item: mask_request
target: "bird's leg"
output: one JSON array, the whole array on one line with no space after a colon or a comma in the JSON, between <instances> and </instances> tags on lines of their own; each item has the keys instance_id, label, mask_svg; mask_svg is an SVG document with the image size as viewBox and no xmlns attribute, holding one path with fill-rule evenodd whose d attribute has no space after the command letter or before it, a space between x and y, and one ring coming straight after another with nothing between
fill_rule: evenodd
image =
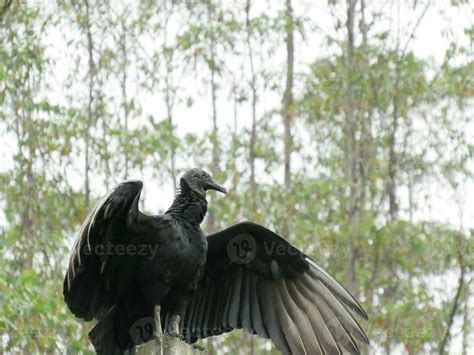
<instances>
[{"instance_id":1,"label":"bird's leg","mask_svg":"<svg viewBox=\"0 0 474 355\"><path fill-rule=\"evenodd\" d=\"M168 335L176 337L181 338L181 336L179 333L180 317L181 316L177 314L173 314L171 317L171 331Z\"/></svg>"},{"instance_id":2,"label":"bird's leg","mask_svg":"<svg viewBox=\"0 0 474 355\"><path fill-rule=\"evenodd\" d=\"M160 312L161 314L161 306L159 305L155 305L154 310L155 329L155 337L158 337L162 335L163 333L161 323Z\"/></svg>"},{"instance_id":3,"label":"bird's leg","mask_svg":"<svg viewBox=\"0 0 474 355\"><path fill-rule=\"evenodd\" d=\"M180 316L178 315L174 315L172 318L171 324L172 328L172 331L178 334L179 334L179 330Z\"/></svg>"}]
</instances>

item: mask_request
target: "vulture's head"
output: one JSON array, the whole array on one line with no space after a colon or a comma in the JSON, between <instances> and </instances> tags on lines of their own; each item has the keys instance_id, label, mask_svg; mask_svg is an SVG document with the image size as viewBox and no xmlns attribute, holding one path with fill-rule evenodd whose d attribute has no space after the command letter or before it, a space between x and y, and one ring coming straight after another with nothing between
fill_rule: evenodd
<instances>
[{"instance_id":1,"label":"vulture's head","mask_svg":"<svg viewBox=\"0 0 474 355\"><path fill-rule=\"evenodd\" d=\"M214 181L211 175L201 169L197 168L194 168L187 171L182 177L180 182L182 191L189 189L204 197L207 190L215 190L223 193L227 193L225 188Z\"/></svg>"}]
</instances>

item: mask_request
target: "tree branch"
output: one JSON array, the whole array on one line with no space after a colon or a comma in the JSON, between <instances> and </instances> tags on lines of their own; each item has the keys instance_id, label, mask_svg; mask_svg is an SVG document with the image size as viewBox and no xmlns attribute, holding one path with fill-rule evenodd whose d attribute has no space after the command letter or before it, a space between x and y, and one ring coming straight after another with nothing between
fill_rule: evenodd
<instances>
[{"instance_id":1,"label":"tree branch","mask_svg":"<svg viewBox=\"0 0 474 355\"><path fill-rule=\"evenodd\" d=\"M0 23L2 23L2 21L10 7L13 1L14 0L5 0L5 1L0 10Z\"/></svg>"},{"instance_id":2,"label":"tree branch","mask_svg":"<svg viewBox=\"0 0 474 355\"><path fill-rule=\"evenodd\" d=\"M440 345L439 354L441 355L445 353L445 348L447 344L450 337L450 334L454 319L457 312L460 304L460 300L461 292L463 288L464 284L464 280L465 270L464 259L461 250L459 250L459 262L461 270L458 285L452 308L450 313L446 330L444 337Z\"/></svg>"}]
</instances>

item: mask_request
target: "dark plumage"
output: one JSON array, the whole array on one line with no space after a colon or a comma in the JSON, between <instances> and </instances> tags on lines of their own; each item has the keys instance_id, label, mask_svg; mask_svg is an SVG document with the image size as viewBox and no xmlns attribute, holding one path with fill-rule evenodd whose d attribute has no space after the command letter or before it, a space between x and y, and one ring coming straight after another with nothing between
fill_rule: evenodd
<instances>
[{"instance_id":1,"label":"dark plumage","mask_svg":"<svg viewBox=\"0 0 474 355\"><path fill-rule=\"evenodd\" d=\"M192 344L199 339L220 334L239 328L270 339L283 354L296 354L341 353L345 350L351 353L359 353L356 340L368 344L367 337L352 314L368 319L366 313L347 290L311 259L272 231L251 222L243 222L206 237L199 227L207 211L205 192L210 189L225 192L208 174L196 168L185 173L180 182L180 191L172 205L164 215L147 216L138 211L138 203L142 186L141 181L129 181L118 185L101 200L87 218L74 245L64 283L64 299L74 315L87 321L95 318L99 321L89 334L97 353L110 354L126 353L136 345L150 340L154 332L169 331L182 334L185 341Z\"/></svg>"}]
</instances>

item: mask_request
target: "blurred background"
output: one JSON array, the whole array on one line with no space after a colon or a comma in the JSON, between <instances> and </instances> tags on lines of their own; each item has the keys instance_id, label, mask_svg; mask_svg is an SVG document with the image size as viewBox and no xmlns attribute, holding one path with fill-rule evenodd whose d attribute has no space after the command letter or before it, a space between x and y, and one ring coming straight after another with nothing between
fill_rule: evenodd
<instances>
[{"instance_id":1,"label":"blurred background","mask_svg":"<svg viewBox=\"0 0 474 355\"><path fill-rule=\"evenodd\" d=\"M357 296L371 318L362 324L374 344L363 353L376 354L474 353L473 309L474 149L473 99L474 95L474 3L461 0L254 0L64 1L0 0L0 353L91 353L87 332L92 326L72 317L62 300L62 283L69 251L78 228L95 202L113 185L125 179L139 178L146 184L140 208L147 213L161 213L171 204L181 172L195 166L207 169L231 191L224 197L210 194L210 210L202 226L208 233L246 218L278 231L328 269ZM270 343L238 331L202 342L211 354L276 354Z\"/></svg>"}]
</instances>

